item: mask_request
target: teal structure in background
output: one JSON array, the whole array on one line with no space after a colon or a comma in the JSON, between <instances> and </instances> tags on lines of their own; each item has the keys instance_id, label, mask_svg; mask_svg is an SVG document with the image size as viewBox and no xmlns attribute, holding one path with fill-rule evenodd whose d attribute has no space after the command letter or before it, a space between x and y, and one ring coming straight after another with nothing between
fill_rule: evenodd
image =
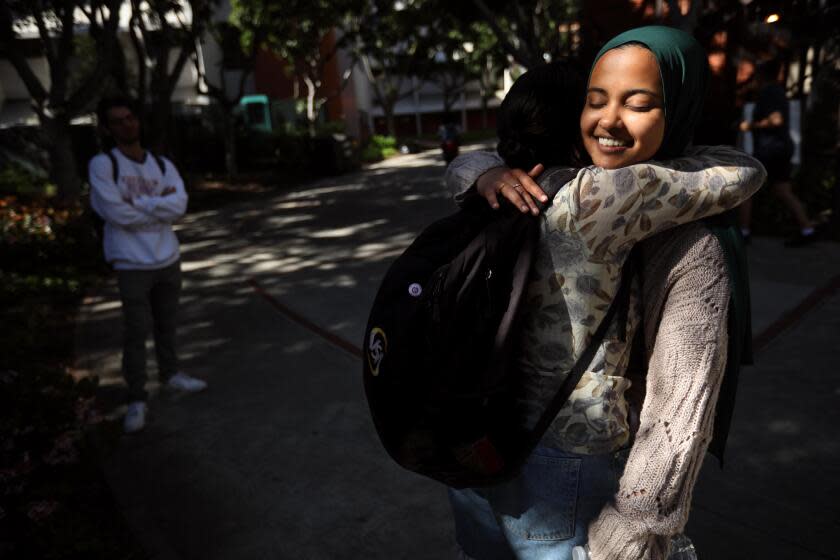
<instances>
[{"instance_id":1,"label":"teal structure in background","mask_svg":"<svg viewBox=\"0 0 840 560\"><path fill-rule=\"evenodd\" d=\"M280 100L271 98L265 94L244 95L239 103L238 110L246 130L269 133L276 132L293 132L295 126L302 126L297 105L299 101L294 99Z\"/></svg>"}]
</instances>

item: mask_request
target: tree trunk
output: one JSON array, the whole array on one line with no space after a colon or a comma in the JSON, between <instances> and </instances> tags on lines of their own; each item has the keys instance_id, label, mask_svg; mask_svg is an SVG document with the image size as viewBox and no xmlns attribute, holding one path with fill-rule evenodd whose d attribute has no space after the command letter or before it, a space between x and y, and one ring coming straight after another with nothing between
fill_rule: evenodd
<instances>
[{"instance_id":1,"label":"tree trunk","mask_svg":"<svg viewBox=\"0 0 840 560\"><path fill-rule=\"evenodd\" d=\"M383 111L385 115L386 125L387 131L390 136L396 138L396 130L394 110L394 105L388 105L387 107L383 105Z\"/></svg>"},{"instance_id":2,"label":"tree trunk","mask_svg":"<svg viewBox=\"0 0 840 560\"><path fill-rule=\"evenodd\" d=\"M304 76L304 81L307 88L307 114L308 130L310 137L314 137L316 132L316 124L317 114L315 111L315 104L316 86L312 79L308 76Z\"/></svg>"},{"instance_id":3,"label":"tree trunk","mask_svg":"<svg viewBox=\"0 0 840 560\"><path fill-rule=\"evenodd\" d=\"M151 107L146 133L145 143L148 148L155 153L160 154L168 154L168 134L172 111L171 103L169 98L161 99L159 95L152 95L154 100Z\"/></svg>"},{"instance_id":4,"label":"tree trunk","mask_svg":"<svg viewBox=\"0 0 840 560\"><path fill-rule=\"evenodd\" d=\"M63 203L72 204L78 201L81 193L81 180L78 172L72 140L69 120L61 119L52 119L41 116L41 126L47 138L48 144L48 150L51 162L50 176L57 186L60 199Z\"/></svg>"},{"instance_id":5,"label":"tree trunk","mask_svg":"<svg viewBox=\"0 0 840 560\"><path fill-rule=\"evenodd\" d=\"M488 98L485 93L485 90L482 89L481 93L482 109L482 126L483 130L489 130L489 119Z\"/></svg>"},{"instance_id":6,"label":"tree trunk","mask_svg":"<svg viewBox=\"0 0 840 560\"><path fill-rule=\"evenodd\" d=\"M223 123L225 158L225 167L228 178L233 179L238 175L237 146L237 140L235 120L232 115L232 111L235 106L225 106L221 108L224 112Z\"/></svg>"}]
</instances>

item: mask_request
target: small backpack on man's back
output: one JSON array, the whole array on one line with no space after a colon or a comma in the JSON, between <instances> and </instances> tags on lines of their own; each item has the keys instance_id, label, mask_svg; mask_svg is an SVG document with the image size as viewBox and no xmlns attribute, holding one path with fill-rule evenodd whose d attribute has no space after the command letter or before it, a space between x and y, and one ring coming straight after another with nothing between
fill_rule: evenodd
<instances>
[{"instance_id":1,"label":"small backpack on man's back","mask_svg":"<svg viewBox=\"0 0 840 560\"><path fill-rule=\"evenodd\" d=\"M386 450L401 466L457 488L493 485L514 476L576 384L584 365L589 363L614 313L613 305L591 344L536 426L528 432L519 425L514 407L515 369L509 366L521 299L527 282L539 235L539 219L508 206L495 211L477 196L459 212L430 225L392 265L383 279L371 311L363 345L365 389L375 427ZM547 172L540 182L558 189L575 176L574 169L554 169Z\"/></svg>"}]
</instances>

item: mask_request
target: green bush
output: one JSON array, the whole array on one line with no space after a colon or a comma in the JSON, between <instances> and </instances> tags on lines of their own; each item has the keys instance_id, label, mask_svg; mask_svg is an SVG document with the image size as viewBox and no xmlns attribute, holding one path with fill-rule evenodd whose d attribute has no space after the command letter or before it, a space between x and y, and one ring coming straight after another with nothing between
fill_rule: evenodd
<instances>
[{"instance_id":1,"label":"green bush","mask_svg":"<svg viewBox=\"0 0 840 560\"><path fill-rule=\"evenodd\" d=\"M396 138L392 136L378 135L373 135L366 146L362 149L360 157L364 162L373 162L380 161L386 158L394 155L398 153Z\"/></svg>"},{"instance_id":2,"label":"green bush","mask_svg":"<svg viewBox=\"0 0 840 560\"><path fill-rule=\"evenodd\" d=\"M0 198L0 252L3 256L0 266L0 303L10 303L18 301L23 297L50 300L81 297L82 286L102 274L104 265L99 242L94 232L92 219L89 213L80 207L68 208L53 207L47 201L23 203L15 197Z\"/></svg>"},{"instance_id":3,"label":"green bush","mask_svg":"<svg viewBox=\"0 0 840 560\"><path fill-rule=\"evenodd\" d=\"M316 130L316 136L328 136L334 134L344 134L346 131L346 123L343 121L330 121L322 123L318 123Z\"/></svg>"},{"instance_id":4,"label":"green bush","mask_svg":"<svg viewBox=\"0 0 840 560\"><path fill-rule=\"evenodd\" d=\"M67 370L73 359L74 321L84 290L102 275L104 266L99 245L89 217L81 207L55 207L42 198L23 201L13 196L0 198L0 308L4 309L0 322L0 433L3 441L0 454L0 558L138 558L138 550L126 528L99 469L100 442L109 441L119 427L102 421L96 409L96 379L75 380Z\"/></svg>"},{"instance_id":5,"label":"green bush","mask_svg":"<svg viewBox=\"0 0 840 560\"><path fill-rule=\"evenodd\" d=\"M322 133L312 137L306 132L297 130L291 133L284 132L264 133L252 131L245 134L240 140L239 154L241 168L246 171L262 171L275 170L283 180L298 180L347 172L358 168L359 160L358 151L352 139L340 133Z\"/></svg>"},{"instance_id":6,"label":"green bush","mask_svg":"<svg viewBox=\"0 0 840 560\"><path fill-rule=\"evenodd\" d=\"M4 334L0 339L0 368L21 369L30 365L36 356L42 363L65 364L72 353L72 336L67 331L68 316L73 314L86 288L102 277L105 267L99 242L94 233L91 218L81 207L57 208L44 201L23 203L15 197L0 198L0 270L0 305L4 310L0 325Z\"/></svg>"},{"instance_id":7,"label":"green bush","mask_svg":"<svg viewBox=\"0 0 840 560\"><path fill-rule=\"evenodd\" d=\"M22 165L12 162L5 165L0 172L0 195L24 196L28 197L35 196L53 196L56 192L56 187L45 179L37 176L26 169Z\"/></svg>"},{"instance_id":8,"label":"green bush","mask_svg":"<svg viewBox=\"0 0 840 560\"><path fill-rule=\"evenodd\" d=\"M375 146L369 144L361 149L360 156L361 160L368 163L381 161L383 159L382 154L380 149Z\"/></svg>"}]
</instances>

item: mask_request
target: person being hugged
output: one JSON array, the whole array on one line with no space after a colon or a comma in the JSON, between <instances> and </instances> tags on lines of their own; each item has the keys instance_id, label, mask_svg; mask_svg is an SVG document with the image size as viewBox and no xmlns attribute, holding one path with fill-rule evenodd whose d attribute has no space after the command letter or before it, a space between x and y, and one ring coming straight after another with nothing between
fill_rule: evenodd
<instances>
[{"instance_id":1,"label":"person being hugged","mask_svg":"<svg viewBox=\"0 0 840 560\"><path fill-rule=\"evenodd\" d=\"M579 120L582 144L594 165L581 169L576 178L562 187L540 219L542 224L540 245L524 301L517 365L522 381L518 391L523 425L531 428L592 337L617 291L623 267L633 246L654 235L732 209L759 189L767 175L758 161L734 149L722 146L689 148L692 131L700 115L707 74L705 53L692 37L675 29L655 26L633 30L610 41L599 54L588 81L585 104ZM566 404L561 409L517 479L486 490L450 490L459 547L472 558L571 558L573 547L589 542L594 560L665 559L671 535L681 528L679 517L686 514L684 489L690 491L711 426L707 403L715 398L720 376L707 393L692 395L698 411L672 425L651 395L646 398L636 442L667 439L675 429L681 433L680 446L667 448L659 483L637 489L638 478L622 477L617 454L626 454L631 439L628 367L631 340L639 325L638 298L631 298L627 318L617 318ZM541 172L540 164L530 170L512 169L496 154L474 152L455 159L447 171L447 179L457 201L474 191L498 208L500 195L524 212L538 213L535 200L545 201L544 192L531 176ZM703 354L720 358L707 365L720 375L726 356L726 308L730 291L709 287L721 309L701 327L711 334L698 342ZM630 452L633 477L645 469L647 447L634 445ZM661 503L672 505L674 518L658 527L647 523L665 516ZM633 517L635 507L650 509L649 514ZM500 157L506 143L500 126ZM610 538L611 534L621 535L621 545ZM537 145L539 138L518 138Z\"/></svg>"}]
</instances>

